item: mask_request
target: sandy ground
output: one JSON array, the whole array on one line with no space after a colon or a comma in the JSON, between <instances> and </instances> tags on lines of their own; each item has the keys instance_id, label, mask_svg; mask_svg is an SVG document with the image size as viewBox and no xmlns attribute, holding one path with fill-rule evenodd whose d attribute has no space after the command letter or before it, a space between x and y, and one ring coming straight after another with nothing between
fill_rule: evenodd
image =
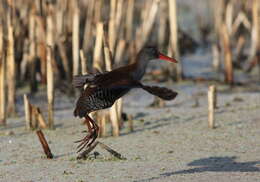
<instances>
[{"instance_id":1,"label":"sandy ground","mask_svg":"<svg viewBox=\"0 0 260 182\"><path fill-rule=\"evenodd\" d=\"M128 160L118 160L110 156L110 154L98 147L94 150L100 154L96 159L76 161L76 145L74 141L83 137L81 131L85 128L78 119L72 118L73 103L67 99L67 101L56 100L55 124L57 128L53 131L44 131L55 157L52 161L45 158L36 134L25 130L23 117L8 120L8 126L0 129L0 181L7 182L20 181L25 182L29 181L110 182L147 182L152 181L156 182L187 181L259 181L260 177L260 95L259 91L245 91L245 89L236 88L231 91L225 86L219 86L218 105L216 112L216 123L217 129L207 129L207 85L201 84L182 83L174 87L176 91L181 91L177 99L167 103L165 108L154 108L148 107L154 97L139 90L134 90L124 98L124 112L134 115L134 132L128 133L127 122L119 138L110 137L98 139L124 155Z\"/></svg>"}]
</instances>

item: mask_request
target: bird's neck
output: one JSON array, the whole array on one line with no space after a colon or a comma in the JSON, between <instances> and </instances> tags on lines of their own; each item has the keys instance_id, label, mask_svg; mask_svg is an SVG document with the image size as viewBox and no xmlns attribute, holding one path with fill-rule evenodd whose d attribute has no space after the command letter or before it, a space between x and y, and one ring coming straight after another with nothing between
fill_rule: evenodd
<instances>
[{"instance_id":1,"label":"bird's neck","mask_svg":"<svg viewBox=\"0 0 260 182\"><path fill-rule=\"evenodd\" d=\"M138 61L131 65L132 67L132 75L135 80L141 80L145 73L148 62L146 61Z\"/></svg>"}]
</instances>

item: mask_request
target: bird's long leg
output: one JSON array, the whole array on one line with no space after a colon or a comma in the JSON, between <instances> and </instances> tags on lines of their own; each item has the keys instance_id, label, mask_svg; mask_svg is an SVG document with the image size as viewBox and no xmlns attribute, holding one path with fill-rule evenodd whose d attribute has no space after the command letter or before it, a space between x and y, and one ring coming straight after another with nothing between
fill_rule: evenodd
<instances>
[{"instance_id":1,"label":"bird's long leg","mask_svg":"<svg viewBox=\"0 0 260 182\"><path fill-rule=\"evenodd\" d=\"M85 125L86 123L88 130L89 133L92 129L92 127L89 120L85 119L84 122ZM83 132L84 132L84 131L83 130Z\"/></svg>"}]
</instances>

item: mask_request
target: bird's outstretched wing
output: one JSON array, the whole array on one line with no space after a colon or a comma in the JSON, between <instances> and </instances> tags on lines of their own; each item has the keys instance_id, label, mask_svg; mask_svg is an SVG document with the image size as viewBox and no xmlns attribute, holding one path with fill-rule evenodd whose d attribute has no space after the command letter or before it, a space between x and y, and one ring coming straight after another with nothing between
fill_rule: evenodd
<instances>
[{"instance_id":1,"label":"bird's outstretched wing","mask_svg":"<svg viewBox=\"0 0 260 182\"><path fill-rule=\"evenodd\" d=\"M153 95L155 95L159 97L164 100L171 100L175 99L178 94L178 93L174 91L164 87L152 86L141 85L143 86L141 88Z\"/></svg>"},{"instance_id":2,"label":"bird's outstretched wing","mask_svg":"<svg viewBox=\"0 0 260 182\"><path fill-rule=\"evenodd\" d=\"M164 100L171 100L175 99L178 94L178 93L170 89L163 87L154 86L150 86L144 85L138 81L130 80L132 81L126 80L121 80L120 83L115 83L112 85L110 86L114 89L119 88L123 89L128 88L130 89L135 88L141 88L146 91L153 95L157 96Z\"/></svg>"}]
</instances>

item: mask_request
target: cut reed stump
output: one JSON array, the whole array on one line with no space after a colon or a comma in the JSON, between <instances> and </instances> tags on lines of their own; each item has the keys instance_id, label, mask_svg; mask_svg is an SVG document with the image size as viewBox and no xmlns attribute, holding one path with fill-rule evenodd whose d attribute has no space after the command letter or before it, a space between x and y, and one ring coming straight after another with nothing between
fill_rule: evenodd
<instances>
[{"instance_id":1,"label":"cut reed stump","mask_svg":"<svg viewBox=\"0 0 260 182\"><path fill-rule=\"evenodd\" d=\"M44 152L48 159L52 159L53 158L53 154L52 154L48 144L44 136L44 135L41 130L37 130L36 133L38 136L40 142L44 151Z\"/></svg>"},{"instance_id":2,"label":"cut reed stump","mask_svg":"<svg viewBox=\"0 0 260 182\"><path fill-rule=\"evenodd\" d=\"M6 114L5 110L6 106L5 100L6 98L5 79L6 81L5 74L5 62L3 48L3 31L1 23L0 26L0 125L6 125Z\"/></svg>"},{"instance_id":3,"label":"cut reed stump","mask_svg":"<svg viewBox=\"0 0 260 182\"><path fill-rule=\"evenodd\" d=\"M214 112L215 106L214 106L216 103L216 87L213 85L211 85L208 90L208 127L212 129L216 128L215 127L214 118Z\"/></svg>"}]
</instances>

